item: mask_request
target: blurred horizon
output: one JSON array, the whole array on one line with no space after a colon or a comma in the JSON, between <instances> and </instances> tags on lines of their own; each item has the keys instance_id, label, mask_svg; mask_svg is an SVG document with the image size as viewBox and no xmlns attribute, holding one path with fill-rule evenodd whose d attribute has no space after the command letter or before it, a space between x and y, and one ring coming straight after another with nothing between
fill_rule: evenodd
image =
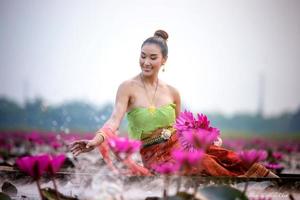
<instances>
[{"instance_id":1,"label":"blurred horizon","mask_svg":"<svg viewBox=\"0 0 300 200\"><path fill-rule=\"evenodd\" d=\"M52 103L48 101L44 97L40 96L33 97L31 98L27 98L23 101L19 101L16 99L12 98L8 96L0 95L0 99L6 99L17 104L21 107L27 106L26 105L37 101L41 101L43 102L43 106L50 107L57 107L62 106L68 104L76 103L80 103L92 106L96 108L99 108L104 107L108 105L114 106L115 101L110 101L108 100L104 102L99 103L95 102L82 98L67 99L59 102ZM257 106L257 110L253 111L242 110L231 113L227 113L220 111L216 111L212 110L204 111L193 109L184 102L182 102L182 111L186 110L190 111L194 113L215 114L222 115L226 117L233 117L237 115L262 116L260 117L268 118L272 118L288 114L297 113L300 109L300 105L294 109L292 110L284 110L281 112L270 115L267 115L260 110L259 105Z\"/></svg>"},{"instance_id":2,"label":"blurred horizon","mask_svg":"<svg viewBox=\"0 0 300 200\"><path fill-rule=\"evenodd\" d=\"M41 97L48 105L57 105L76 100L90 103L99 106L114 102L116 92L119 84L140 72L138 61L140 48L143 41L158 29L165 29L169 34L169 56L166 66L166 72L160 74L161 79L174 86L180 91L183 105L194 112L213 113L221 113L227 116L232 116L238 113L258 114L268 117L295 112L300 108L299 60L300 44L300 1L295 0L237 1L233 0L221 1L194 0L184 1L176 0L154 1L150 3L134 0L124 1L110 0L90 1L86 2L65 0L61 1L30 1L2 0L0 4L0 96L9 98L22 104L29 100Z\"/></svg>"},{"instance_id":3,"label":"blurred horizon","mask_svg":"<svg viewBox=\"0 0 300 200\"><path fill-rule=\"evenodd\" d=\"M47 104L41 99L36 99L25 103L25 105L20 105L12 100L0 97L0 131L11 130L22 131L46 131L63 132L68 134L75 131L86 132L94 132L103 126L105 122L111 115L113 108L113 104L109 103L100 107L86 102L78 101L65 102L64 104L54 106ZM259 113L254 114L244 113L236 114L230 117L224 115L220 113L202 113L207 116L212 126L217 128L226 135L235 135L241 137L260 135L260 136L285 137L295 137L299 138L300 126L300 108L296 111L282 114L278 116L268 117L263 116ZM123 132L127 132L127 118L124 117L119 130ZM195 117L197 116L197 112L187 109L187 111L192 111Z\"/></svg>"}]
</instances>

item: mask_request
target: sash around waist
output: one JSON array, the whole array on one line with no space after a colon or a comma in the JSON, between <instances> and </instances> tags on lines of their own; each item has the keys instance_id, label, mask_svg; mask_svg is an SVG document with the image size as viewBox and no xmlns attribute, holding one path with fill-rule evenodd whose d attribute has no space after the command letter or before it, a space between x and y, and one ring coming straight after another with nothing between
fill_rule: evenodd
<instances>
[{"instance_id":1,"label":"sash around waist","mask_svg":"<svg viewBox=\"0 0 300 200\"><path fill-rule=\"evenodd\" d=\"M142 138L143 145L144 147L154 145L152 144L157 144L168 140L176 131L176 129L171 126L168 127L162 128L160 128L155 130L155 131L148 133L146 133L147 137Z\"/></svg>"}]
</instances>

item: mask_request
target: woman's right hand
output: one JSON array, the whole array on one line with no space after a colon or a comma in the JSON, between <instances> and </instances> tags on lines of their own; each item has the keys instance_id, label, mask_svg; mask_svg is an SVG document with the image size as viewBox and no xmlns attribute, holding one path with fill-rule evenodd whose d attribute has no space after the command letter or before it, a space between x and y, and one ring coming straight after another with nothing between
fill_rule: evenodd
<instances>
[{"instance_id":1,"label":"woman's right hand","mask_svg":"<svg viewBox=\"0 0 300 200\"><path fill-rule=\"evenodd\" d=\"M94 138L95 139L89 140L80 140L73 142L70 146L70 150L74 156L78 156L79 154L89 152L93 150L94 148L102 143L98 140Z\"/></svg>"}]
</instances>

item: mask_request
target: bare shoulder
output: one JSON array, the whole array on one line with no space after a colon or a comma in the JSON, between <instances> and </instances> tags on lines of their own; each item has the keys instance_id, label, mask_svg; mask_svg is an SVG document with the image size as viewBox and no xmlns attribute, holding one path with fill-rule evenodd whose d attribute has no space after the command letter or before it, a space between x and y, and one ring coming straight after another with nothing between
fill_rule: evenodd
<instances>
[{"instance_id":1,"label":"bare shoulder","mask_svg":"<svg viewBox=\"0 0 300 200\"><path fill-rule=\"evenodd\" d=\"M180 95L179 91L173 86L172 86L168 84L166 84L166 85L171 93L172 93L173 96L178 98Z\"/></svg>"},{"instance_id":2,"label":"bare shoulder","mask_svg":"<svg viewBox=\"0 0 300 200\"><path fill-rule=\"evenodd\" d=\"M135 84L136 86L136 80L132 78L133 79L129 79L122 82L119 86L120 89L130 89L132 86L133 88Z\"/></svg>"},{"instance_id":3,"label":"bare shoulder","mask_svg":"<svg viewBox=\"0 0 300 200\"><path fill-rule=\"evenodd\" d=\"M123 81L119 86L118 90L120 91L129 92L131 91L137 86L138 82L134 76L133 78Z\"/></svg>"}]
</instances>

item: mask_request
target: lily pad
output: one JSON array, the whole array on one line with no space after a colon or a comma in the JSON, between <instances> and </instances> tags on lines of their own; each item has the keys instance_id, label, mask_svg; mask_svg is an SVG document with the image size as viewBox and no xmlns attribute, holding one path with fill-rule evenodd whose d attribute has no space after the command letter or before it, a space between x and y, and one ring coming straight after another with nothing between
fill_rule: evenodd
<instances>
[{"instance_id":1,"label":"lily pad","mask_svg":"<svg viewBox=\"0 0 300 200\"><path fill-rule=\"evenodd\" d=\"M44 196L45 200L57 200L56 193L56 191L54 189L50 188L43 188L42 191L42 195ZM58 192L59 198L61 200L80 200L76 197L73 197L64 195Z\"/></svg>"},{"instance_id":2,"label":"lily pad","mask_svg":"<svg viewBox=\"0 0 300 200\"><path fill-rule=\"evenodd\" d=\"M11 200L11 198L6 194L2 192L0 192L0 200Z\"/></svg>"},{"instance_id":3,"label":"lily pad","mask_svg":"<svg viewBox=\"0 0 300 200\"><path fill-rule=\"evenodd\" d=\"M184 192L178 192L176 195L176 196L170 198L173 200L173 199L175 200L179 199L177 200L200 200L195 197L194 196L194 195Z\"/></svg>"},{"instance_id":4,"label":"lily pad","mask_svg":"<svg viewBox=\"0 0 300 200\"><path fill-rule=\"evenodd\" d=\"M198 190L199 193L203 196L208 199L221 200L233 200L231 199L240 200L248 200L247 196L242 192L239 190L229 186L223 185L219 186L209 186Z\"/></svg>"},{"instance_id":5,"label":"lily pad","mask_svg":"<svg viewBox=\"0 0 300 200\"><path fill-rule=\"evenodd\" d=\"M16 196L18 191L17 190L16 185L15 187L12 183L5 181L2 186L1 188L3 193L4 193L11 196Z\"/></svg>"},{"instance_id":6,"label":"lily pad","mask_svg":"<svg viewBox=\"0 0 300 200\"><path fill-rule=\"evenodd\" d=\"M178 192L176 195L170 196L167 197L168 200L201 200L197 198L193 195L185 192ZM164 200L164 199L162 196L161 198L157 197L148 197L144 200Z\"/></svg>"},{"instance_id":7,"label":"lily pad","mask_svg":"<svg viewBox=\"0 0 300 200\"><path fill-rule=\"evenodd\" d=\"M62 168L66 169L64 168L75 168L75 165L73 161L68 157L67 156L62 167Z\"/></svg>"}]
</instances>

